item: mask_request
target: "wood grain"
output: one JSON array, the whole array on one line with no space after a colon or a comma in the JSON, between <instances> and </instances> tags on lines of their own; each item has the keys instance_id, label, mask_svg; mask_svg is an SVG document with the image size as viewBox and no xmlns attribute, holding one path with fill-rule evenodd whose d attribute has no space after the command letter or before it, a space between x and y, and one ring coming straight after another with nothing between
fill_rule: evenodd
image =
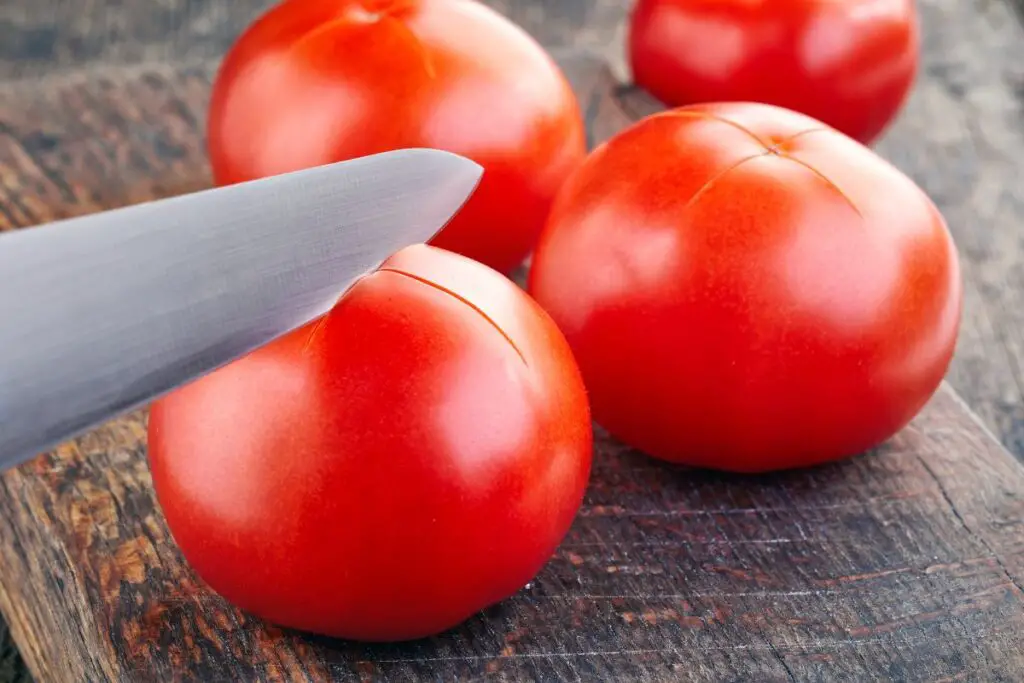
<instances>
[{"instance_id":1,"label":"wood grain","mask_svg":"<svg viewBox=\"0 0 1024 683\"><path fill-rule=\"evenodd\" d=\"M473 680L703 680L810 681L888 679L904 681L1017 680L1024 665L1024 471L946 386L911 426L883 448L848 463L771 477L730 477L663 466L598 434L595 470L584 507L566 541L539 576L519 594L442 636L413 644L371 647L285 632L239 612L206 589L181 560L153 497L145 457L145 416L142 412L117 420L0 478L0 606L32 671L39 681ZM12 100L0 100L0 227L6 229L193 189L208 182L200 128L211 66L144 68L62 79L44 90L19 85ZM595 142L628 123L643 97L618 87L598 59L566 58L563 63L581 97Z\"/></svg>"}]
</instances>

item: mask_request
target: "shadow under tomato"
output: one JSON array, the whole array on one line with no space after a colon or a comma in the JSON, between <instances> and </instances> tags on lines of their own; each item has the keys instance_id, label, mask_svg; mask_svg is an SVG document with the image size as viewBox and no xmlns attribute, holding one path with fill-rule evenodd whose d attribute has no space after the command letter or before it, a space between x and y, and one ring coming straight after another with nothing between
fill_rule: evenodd
<instances>
[{"instance_id":1,"label":"shadow under tomato","mask_svg":"<svg viewBox=\"0 0 1024 683\"><path fill-rule=\"evenodd\" d=\"M595 452L590 485L611 482L614 486L627 488L639 486L651 493L702 493L701 500L708 504L718 500L724 504L733 505L735 497L745 488L753 490L773 489L788 496L800 497L801 493L820 495L833 486L845 487L852 473L862 472L870 463L896 451L901 434L876 448L849 458L810 466L763 473L740 473L680 465L656 458L622 443L599 426L594 426Z\"/></svg>"}]
</instances>

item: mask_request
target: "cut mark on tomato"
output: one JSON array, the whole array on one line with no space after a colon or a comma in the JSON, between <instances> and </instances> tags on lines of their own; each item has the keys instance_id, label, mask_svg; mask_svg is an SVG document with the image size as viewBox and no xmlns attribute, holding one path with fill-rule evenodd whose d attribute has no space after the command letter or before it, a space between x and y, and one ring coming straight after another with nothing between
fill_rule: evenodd
<instances>
[{"instance_id":1,"label":"cut mark on tomato","mask_svg":"<svg viewBox=\"0 0 1024 683\"><path fill-rule=\"evenodd\" d=\"M479 307L455 292L435 282L402 270L386 267L382 267L376 272L383 272L392 273L409 278L452 297L470 308L483 318L488 324L496 330L513 349L526 367L530 367L523 353L509 335L503 330L501 326Z\"/></svg>"},{"instance_id":2,"label":"cut mark on tomato","mask_svg":"<svg viewBox=\"0 0 1024 683\"><path fill-rule=\"evenodd\" d=\"M684 212L691 208L698 200L703 195L724 177L741 165L751 160L771 155L771 150L744 157L720 171L707 180L691 197L683 207Z\"/></svg>"},{"instance_id":3,"label":"cut mark on tomato","mask_svg":"<svg viewBox=\"0 0 1024 683\"><path fill-rule=\"evenodd\" d=\"M786 159L802 166L819 178L837 193L854 212L862 219L864 218L863 214L858 207L848 195L837 185L823 173L810 164L797 158L787 154L777 154L781 158Z\"/></svg>"},{"instance_id":4,"label":"cut mark on tomato","mask_svg":"<svg viewBox=\"0 0 1024 683\"><path fill-rule=\"evenodd\" d=\"M767 143L759 136L745 126L736 122L708 112L692 111L673 110L663 114L667 117L687 118L711 121L715 121L729 126L743 133L765 148L770 149L771 145Z\"/></svg>"},{"instance_id":5,"label":"cut mark on tomato","mask_svg":"<svg viewBox=\"0 0 1024 683\"><path fill-rule=\"evenodd\" d=\"M302 348L302 352L305 353L309 350L316 338L322 331L325 327L329 313L321 316L317 321L310 331Z\"/></svg>"},{"instance_id":6,"label":"cut mark on tomato","mask_svg":"<svg viewBox=\"0 0 1024 683\"><path fill-rule=\"evenodd\" d=\"M830 129L824 128L812 128L796 133L790 136L774 142L770 147L772 151L780 153L787 151L785 147L792 144L796 140L810 134L824 132L826 132Z\"/></svg>"}]
</instances>

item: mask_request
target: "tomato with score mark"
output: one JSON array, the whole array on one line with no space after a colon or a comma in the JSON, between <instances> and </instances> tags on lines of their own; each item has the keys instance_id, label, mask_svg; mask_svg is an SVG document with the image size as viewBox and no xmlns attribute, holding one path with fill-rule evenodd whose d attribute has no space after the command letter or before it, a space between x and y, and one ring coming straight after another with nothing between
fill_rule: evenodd
<instances>
[{"instance_id":1,"label":"tomato with score mark","mask_svg":"<svg viewBox=\"0 0 1024 683\"><path fill-rule=\"evenodd\" d=\"M915 0L638 0L631 16L628 34L629 56L635 81L670 106L723 101L747 101L773 104L808 114L867 144L874 141L898 114L913 83L918 68L920 40Z\"/></svg>"},{"instance_id":2,"label":"tomato with score mark","mask_svg":"<svg viewBox=\"0 0 1024 683\"><path fill-rule=\"evenodd\" d=\"M421 244L399 252L374 273L356 282L326 316L164 397L153 405L149 425L149 457L156 494L173 536L186 559L210 587L241 608L278 624L325 635L368 641L397 641L436 634L518 591L544 566L569 528L581 503L590 468L592 436L587 397L570 349L552 320L515 284L480 263Z\"/></svg>"},{"instance_id":3,"label":"tomato with score mark","mask_svg":"<svg viewBox=\"0 0 1024 683\"><path fill-rule=\"evenodd\" d=\"M939 386L953 354L960 321L962 290L957 253L946 223L929 197L908 177L860 143L802 114L764 104L719 103L680 108L643 119L598 148L562 189L536 251L529 278L529 291L560 325L574 351L586 383L595 420L624 441L659 458L695 466L742 472L759 472L811 465L854 455L885 441L910 421Z\"/></svg>"},{"instance_id":4,"label":"tomato with score mark","mask_svg":"<svg viewBox=\"0 0 1024 683\"><path fill-rule=\"evenodd\" d=\"M578 103L565 77L546 52L523 30L496 12L474 0L284 0L250 26L228 53L214 82L208 119L208 149L216 183L228 184L401 148L428 147L461 154L484 166L485 172L477 192L431 244L474 258L502 272L510 272L532 249L560 183L586 156L585 135Z\"/></svg>"}]
</instances>

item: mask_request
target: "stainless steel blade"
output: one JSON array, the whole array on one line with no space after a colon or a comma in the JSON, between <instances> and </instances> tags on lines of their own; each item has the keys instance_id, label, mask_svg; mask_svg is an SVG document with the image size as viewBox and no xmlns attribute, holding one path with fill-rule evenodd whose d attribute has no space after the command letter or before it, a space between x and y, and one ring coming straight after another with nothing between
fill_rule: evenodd
<instances>
[{"instance_id":1,"label":"stainless steel blade","mask_svg":"<svg viewBox=\"0 0 1024 683\"><path fill-rule=\"evenodd\" d=\"M0 236L0 470L13 466L116 415L136 407L237 358L325 313L355 280L379 266L393 251L429 240L463 204L480 180L481 168L465 158L439 151L415 149L387 153L62 221Z\"/></svg>"}]
</instances>

